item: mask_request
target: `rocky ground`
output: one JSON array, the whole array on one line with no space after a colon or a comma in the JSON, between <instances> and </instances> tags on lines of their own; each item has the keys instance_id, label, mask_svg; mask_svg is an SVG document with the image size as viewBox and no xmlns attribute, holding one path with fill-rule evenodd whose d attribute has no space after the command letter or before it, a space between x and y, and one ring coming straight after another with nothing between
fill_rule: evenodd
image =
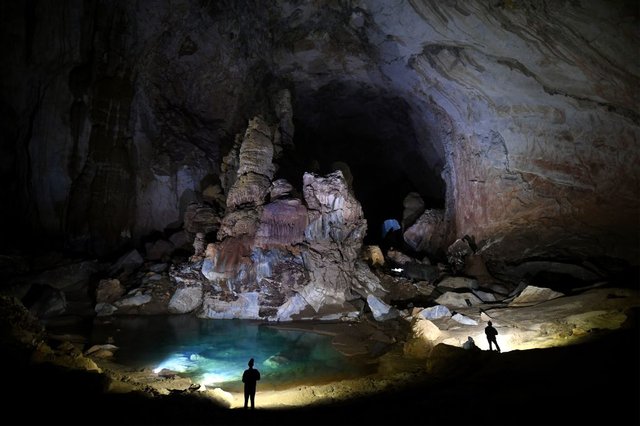
<instances>
[{"instance_id":1,"label":"rocky ground","mask_svg":"<svg viewBox=\"0 0 640 426\"><path fill-rule=\"evenodd\" d=\"M205 389L180 376L160 377L150 371L133 371L98 356L85 355L73 344L47 342L47 333L21 308L3 297L3 318L15 326L3 328L3 372L5 418L12 424L406 424L637 424L640 420L640 362L637 292L628 289L596 288L579 295L553 300L534 306L489 311L499 328L505 351L499 354L485 350L465 350L458 345L437 343L424 358L418 355L412 345L412 327L404 318L383 322L364 320L354 324L294 323L281 326L306 328L333 336L336 347L355 356L367 350L368 346L392 336L396 338L375 360L377 368L373 374L359 379L300 385L289 389L259 389L256 399L257 410L247 412L240 407L243 396L214 389ZM565 346L541 349L506 347L508 342L528 342L532 346L537 337L539 347L545 334L550 342L564 339ZM461 326L440 324L447 340L458 334L481 333L484 323L460 331ZM593 316L598 326L586 327L587 319L593 324ZM570 314L573 308L584 314L576 316ZM485 349L485 342L476 340L481 349Z\"/></svg>"}]
</instances>

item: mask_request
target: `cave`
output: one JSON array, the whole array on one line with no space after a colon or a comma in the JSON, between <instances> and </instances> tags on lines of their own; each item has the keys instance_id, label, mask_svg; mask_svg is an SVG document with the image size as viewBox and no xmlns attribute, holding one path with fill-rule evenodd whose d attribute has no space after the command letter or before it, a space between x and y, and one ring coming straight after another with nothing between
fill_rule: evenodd
<instances>
[{"instance_id":1,"label":"cave","mask_svg":"<svg viewBox=\"0 0 640 426\"><path fill-rule=\"evenodd\" d=\"M412 120L411 106L400 96L368 85L343 82L331 82L311 93L300 93L293 103L295 133L293 158L283 160L280 174L292 182L300 181L303 171L313 171L323 174L342 168L352 187L356 197L362 204L368 228L364 243L375 244L383 243L382 224L387 219L402 220L404 197L414 191L427 201L425 207L444 209L445 188L440 173L445 162L441 140L429 141L428 135L417 135ZM423 149L420 143L437 145Z\"/></svg>"},{"instance_id":2,"label":"cave","mask_svg":"<svg viewBox=\"0 0 640 426\"><path fill-rule=\"evenodd\" d=\"M640 332L640 208L639 11L636 1L431 1L168 0L119 2L98 0L55 2L20 0L0 4L1 69L0 112L0 227L0 327L7 419L18 424L640 424ZM249 359L261 373L254 410L245 409L241 375ZM490 324L498 331L496 350L487 339Z\"/></svg>"}]
</instances>

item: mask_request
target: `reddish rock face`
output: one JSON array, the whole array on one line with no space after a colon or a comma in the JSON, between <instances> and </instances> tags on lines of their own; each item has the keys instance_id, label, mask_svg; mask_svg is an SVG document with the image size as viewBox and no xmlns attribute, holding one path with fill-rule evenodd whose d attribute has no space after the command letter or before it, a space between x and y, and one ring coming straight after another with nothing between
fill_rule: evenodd
<instances>
[{"instance_id":1,"label":"reddish rock face","mask_svg":"<svg viewBox=\"0 0 640 426\"><path fill-rule=\"evenodd\" d=\"M307 208L298 200L277 200L264 206L260 220L260 225L257 231L255 244L259 247L267 248L273 246L292 246L303 242L305 229L308 223L308 219Z\"/></svg>"}]
</instances>

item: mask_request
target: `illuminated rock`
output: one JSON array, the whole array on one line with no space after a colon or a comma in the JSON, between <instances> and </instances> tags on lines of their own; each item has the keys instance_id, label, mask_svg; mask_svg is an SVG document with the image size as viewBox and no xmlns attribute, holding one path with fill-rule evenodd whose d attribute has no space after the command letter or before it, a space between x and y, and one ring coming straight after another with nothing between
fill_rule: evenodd
<instances>
[{"instance_id":1,"label":"illuminated rock","mask_svg":"<svg viewBox=\"0 0 640 426\"><path fill-rule=\"evenodd\" d=\"M379 246L375 245L371 245L364 247L363 252L365 261L372 266L384 266L385 261L384 260L384 256Z\"/></svg>"},{"instance_id":2,"label":"illuminated rock","mask_svg":"<svg viewBox=\"0 0 640 426\"><path fill-rule=\"evenodd\" d=\"M509 306L524 306L537 304L564 296L564 294L547 288L544 288L528 285L523 291L509 303Z\"/></svg>"},{"instance_id":3,"label":"illuminated rock","mask_svg":"<svg viewBox=\"0 0 640 426\"><path fill-rule=\"evenodd\" d=\"M224 390L218 387L211 390L207 390L207 394L210 395L216 401L226 408L230 408L233 404L235 399L231 393Z\"/></svg>"},{"instance_id":4,"label":"illuminated rock","mask_svg":"<svg viewBox=\"0 0 640 426\"><path fill-rule=\"evenodd\" d=\"M261 117L254 117L249 123L238 153L239 157L237 173L237 178L228 192L226 203L228 209L234 210L244 206L255 206L263 204L270 188L275 169L272 162L273 158L273 144L272 140L273 130Z\"/></svg>"},{"instance_id":5,"label":"illuminated rock","mask_svg":"<svg viewBox=\"0 0 640 426\"><path fill-rule=\"evenodd\" d=\"M198 313L199 317L215 319L231 319L235 318L248 319L259 319L259 305L258 301L259 293L240 293L234 298L228 300L224 300L218 297L212 297L205 292L201 309Z\"/></svg>"},{"instance_id":6,"label":"illuminated rock","mask_svg":"<svg viewBox=\"0 0 640 426\"><path fill-rule=\"evenodd\" d=\"M366 300L369 307L370 308L374 318L378 321L383 321L397 317L400 313L395 308L387 304L375 296L371 295L368 295Z\"/></svg>"},{"instance_id":7,"label":"illuminated rock","mask_svg":"<svg viewBox=\"0 0 640 426\"><path fill-rule=\"evenodd\" d=\"M442 318L446 318L451 316L451 312L446 306L442 305L437 305L432 307L426 308L420 311L419 315L426 319L431 320Z\"/></svg>"},{"instance_id":8,"label":"illuminated rock","mask_svg":"<svg viewBox=\"0 0 640 426\"><path fill-rule=\"evenodd\" d=\"M459 313L454 313L451 317L453 320L461 324L468 325L478 325L478 322L467 316Z\"/></svg>"},{"instance_id":9,"label":"illuminated rock","mask_svg":"<svg viewBox=\"0 0 640 426\"><path fill-rule=\"evenodd\" d=\"M450 308L464 308L483 304L482 300L481 300L476 296L472 293L467 292L463 293L450 292L446 292L437 298L435 302L442 305L445 305Z\"/></svg>"},{"instance_id":10,"label":"illuminated rock","mask_svg":"<svg viewBox=\"0 0 640 426\"><path fill-rule=\"evenodd\" d=\"M168 310L170 313L181 314L192 312L202 304L202 295L203 293L201 284L195 286L182 286L177 289L169 301Z\"/></svg>"}]
</instances>

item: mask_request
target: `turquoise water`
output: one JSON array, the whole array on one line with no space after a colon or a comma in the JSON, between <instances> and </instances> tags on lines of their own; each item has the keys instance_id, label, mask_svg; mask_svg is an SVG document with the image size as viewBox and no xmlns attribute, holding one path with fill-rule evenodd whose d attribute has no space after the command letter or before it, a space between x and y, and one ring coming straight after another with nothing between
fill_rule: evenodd
<instances>
[{"instance_id":1,"label":"turquoise water","mask_svg":"<svg viewBox=\"0 0 640 426\"><path fill-rule=\"evenodd\" d=\"M241 320L210 320L181 315L176 316L130 317L114 317L110 324L94 325L91 337L92 344L105 344L111 336L118 349L115 353L114 361L125 366L137 369L148 368L158 371L165 368L189 377L195 382L209 386L218 386L230 391L242 390L241 376L250 358L254 358L255 366L261 373L260 387L264 389L361 376L371 367L342 355L332 346L330 337L309 332L279 329L253 321Z\"/></svg>"}]
</instances>

